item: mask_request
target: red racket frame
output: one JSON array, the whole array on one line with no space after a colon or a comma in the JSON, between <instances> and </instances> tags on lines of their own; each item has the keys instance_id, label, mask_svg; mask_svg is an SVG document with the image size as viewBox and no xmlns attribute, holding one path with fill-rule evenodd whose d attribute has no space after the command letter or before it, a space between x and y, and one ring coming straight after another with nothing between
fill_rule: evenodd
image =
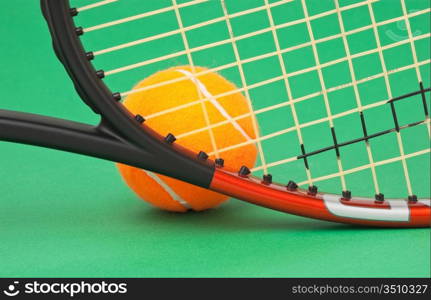
<instances>
[{"instance_id":1,"label":"red racket frame","mask_svg":"<svg viewBox=\"0 0 431 300\"><path fill-rule=\"evenodd\" d=\"M356 198L346 199L341 196L321 193L311 194L307 190L299 189L289 192L285 186L274 184L267 185L257 178L250 176L245 177L238 174L216 168L210 189L250 202L257 205L297 215L334 222L372 226L395 227L431 227L431 208L429 199L424 199L413 202L401 199L387 199L381 202L373 199Z\"/></svg>"}]
</instances>

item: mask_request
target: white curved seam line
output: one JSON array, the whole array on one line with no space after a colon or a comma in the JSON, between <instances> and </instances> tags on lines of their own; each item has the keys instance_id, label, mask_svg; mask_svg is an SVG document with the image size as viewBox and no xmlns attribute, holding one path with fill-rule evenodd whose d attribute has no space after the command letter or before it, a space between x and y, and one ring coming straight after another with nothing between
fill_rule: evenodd
<instances>
[{"instance_id":1,"label":"white curved seam line","mask_svg":"<svg viewBox=\"0 0 431 300\"><path fill-rule=\"evenodd\" d=\"M189 78L209 101L220 113L224 117L233 125L235 129L241 133L248 142L252 139L250 137L238 123L229 114L224 108L215 98L208 90L204 84L191 73L188 71L181 69L176 70Z\"/></svg>"},{"instance_id":2,"label":"white curved seam line","mask_svg":"<svg viewBox=\"0 0 431 300\"><path fill-rule=\"evenodd\" d=\"M189 203L176 193L169 185L165 183L162 179L152 172L144 170L141 170L144 172L164 189L171 197L174 200L184 207L188 209L192 209L192 208Z\"/></svg>"}]
</instances>

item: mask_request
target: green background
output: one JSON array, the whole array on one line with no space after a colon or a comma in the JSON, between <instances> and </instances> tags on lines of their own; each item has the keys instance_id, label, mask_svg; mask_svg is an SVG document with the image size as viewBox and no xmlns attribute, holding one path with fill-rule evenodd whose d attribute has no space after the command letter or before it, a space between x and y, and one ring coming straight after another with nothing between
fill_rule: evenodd
<instances>
[{"instance_id":1,"label":"green background","mask_svg":"<svg viewBox=\"0 0 431 300\"><path fill-rule=\"evenodd\" d=\"M324 277L399 277L430 276L430 229L380 229L349 226L302 218L264 209L233 200L217 209L201 213L175 214L158 211L138 199L123 183L113 163L67 153L10 143L0 143L0 276L5 277L74 277L138 277L142 276L159 277L257 276ZM76 95L61 66L53 55L46 26L40 15L37 1L4 1L0 15L0 33L2 40L0 47L0 85L2 89L1 108L25 111L85 122L96 122L95 118ZM400 84L398 95L413 86L405 77L396 79ZM110 80L112 85L131 86L130 78L118 77ZM260 1L243 0L240 5L254 5ZM234 82L238 79L232 73L225 72L225 76ZM429 79L428 63L423 70L425 78ZM115 61L101 58L97 63L110 62L114 65ZM429 57L429 48L424 44L425 58ZM425 1L407 1L422 6ZM166 1L155 1L156 5L163 6ZM174 64L185 64L180 58ZM419 185L426 186L426 181L422 180ZM200 17L191 11L190 16ZM254 47L244 47L246 52ZM333 51L321 52L334 55ZM237 33L242 34L240 24ZM281 20L287 15L280 13ZM150 74L155 70L145 69ZM128 13L120 10L119 15ZM250 56L258 54L251 51Z\"/></svg>"}]
</instances>

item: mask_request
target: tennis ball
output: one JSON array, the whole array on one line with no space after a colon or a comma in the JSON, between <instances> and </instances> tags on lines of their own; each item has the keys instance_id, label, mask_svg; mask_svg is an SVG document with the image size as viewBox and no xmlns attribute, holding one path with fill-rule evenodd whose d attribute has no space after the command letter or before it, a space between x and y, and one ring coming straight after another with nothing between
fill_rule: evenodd
<instances>
[{"instance_id":1,"label":"tennis ball","mask_svg":"<svg viewBox=\"0 0 431 300\"><path fill-rule=\"evenodd\" d=\"M207 68L198 67L182 66L160 71L142 81L134 88L135 92L130 94L124 101L124 105L134 114L140 114L146 118L146 124L164 136L171 133L177 137L177 143L197 153L203 151L209 154L211 159L216 158L217 150L223 150L218 154L224 159L226 168L237 170L243 165L254 166L257 156L257 149L253 142L227 151L223 151L227 147L240 144L255 138L254 124L247 99L238 91L236 86L217 73L209 72ZM117 164L119 170L127 185L139 196L144 200L164 210L179 212L185 212L189 210L200 211L215 207L228 199L228 197L172 178L122 164ZM217 124L224 121L223 125L212 127L212 135L207 124ZM231 120L239 115L244 117Z\"/></svg>"}]
</instances>

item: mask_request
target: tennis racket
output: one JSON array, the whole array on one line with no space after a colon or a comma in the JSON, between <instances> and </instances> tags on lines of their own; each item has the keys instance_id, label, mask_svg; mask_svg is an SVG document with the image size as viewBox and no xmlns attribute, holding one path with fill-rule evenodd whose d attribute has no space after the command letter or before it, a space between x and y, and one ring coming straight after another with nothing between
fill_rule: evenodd
<instances>
[{"instance_id":1,"label":"tennis racket","mask_svg":"<svg viewBox=\"0 0 431 300\"><path fill-rule=\"evenodd\" d=\"M55 52L64 66L80 97L100 118L100 124L96 126L21 112L0 110L0 140L52 148L114 161L162 174L261 206L306 217L344 223L393 227L430 227L430 31L429 27L430 9L428 1L412 0L280 0L208 1L202 0L168 1L107 0L98 2L85 0L41 0L41 7L51 33ZM137 82L159 70L182 65L205 67L204 71L194 74L197 78L207 72L217 72L236 84L238 89L249 101L250 113L237 116L184 133L178 133L174 126L169 134L157 132L144 123L155 116L133 115L122 103L122 98L140 91L132 88ZM212 151L192 151L179 145L181 138L199 132L210 132L218 127L248 117L252 118L255 137L237 145L221 148L214 141ZM222 154L252 144L259 150L257 164L232 170ZM211 100L204 96L199 101L170 109L169 113L185 110L192 105L200 105ZM158 87L189 78L183 77L160 83ZM217 99L227 95L219 94L211 97Z\"/></svg>"}]
</instances>

